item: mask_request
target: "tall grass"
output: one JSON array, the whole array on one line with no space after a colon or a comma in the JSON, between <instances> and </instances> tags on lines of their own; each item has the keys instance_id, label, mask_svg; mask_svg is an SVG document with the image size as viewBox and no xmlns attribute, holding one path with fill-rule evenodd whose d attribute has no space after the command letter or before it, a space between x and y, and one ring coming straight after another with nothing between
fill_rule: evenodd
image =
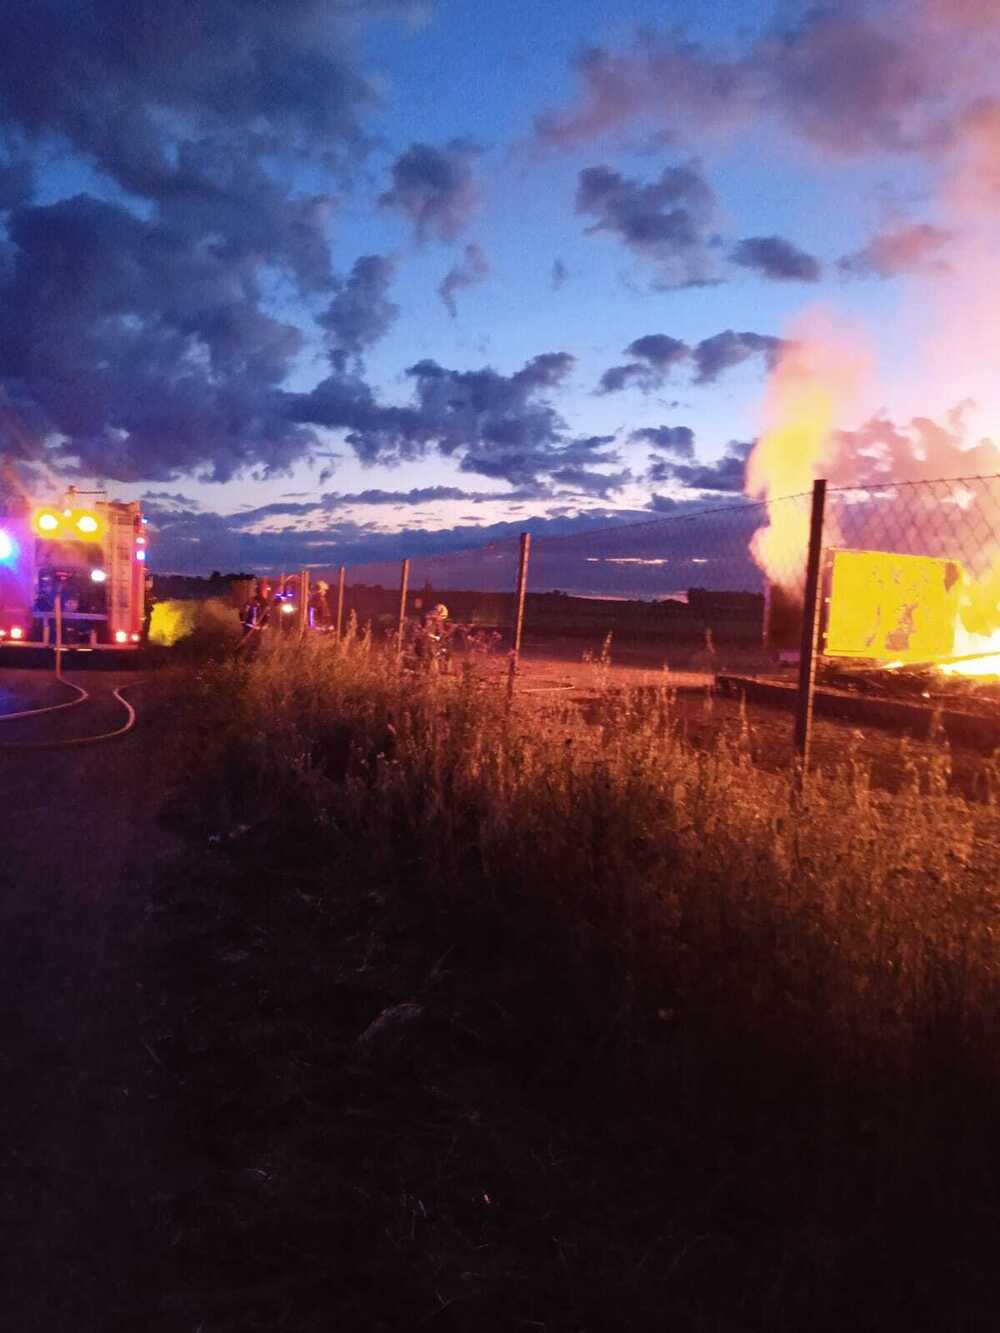
<instances>
[{"instance_id":1,"label":"tall grass","mask_svg":"<svg viewBox=\"0 0 1000 1333\"><path fill-rule=\"evenodd\" d=\"M992 800L970 805L949 793L947 748L902 754L907 780L898 794L879 792L850 744L837 768L812 778L800 794L789 776L764 773L751 763L745 717L707 749L690 745L670 691L606 693L588 723L559 696L522 697L509 712L498 692L467 675L412 674L353 635L344 643L276 643L253 659L206 668L177 737L186 757L192 754L197 804L213 828L248 822L316 852L316 866L333 856L429 916L480 924L486 951L504 949L548 978L554 1000L621 1057L640 1049L688 1087L724 1063L726 1080L770 1079L802 1089L903 1092L913 1101L941 1096L942 1081L994 1097L1000 1044L1000 820Z\"/></svg>"}]
</instances>

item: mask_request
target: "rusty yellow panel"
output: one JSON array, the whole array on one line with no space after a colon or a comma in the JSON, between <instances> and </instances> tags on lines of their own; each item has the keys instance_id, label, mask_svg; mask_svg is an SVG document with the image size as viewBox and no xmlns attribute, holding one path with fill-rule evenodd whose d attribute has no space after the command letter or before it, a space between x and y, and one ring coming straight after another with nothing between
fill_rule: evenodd
<instances>
[{"instance_id":1,"label":"rusty yellow panel","mask_svg":"<svg viewBox=\"0 0 1000 1333\"><path fill-rule=\"evenodd\" d=\"M920 662L951 656L965 575L961 564L954 560L871 551L836 550L833 557L825 648L826 655L859 657L885 661Z\"/></svg>"}]
</instances>

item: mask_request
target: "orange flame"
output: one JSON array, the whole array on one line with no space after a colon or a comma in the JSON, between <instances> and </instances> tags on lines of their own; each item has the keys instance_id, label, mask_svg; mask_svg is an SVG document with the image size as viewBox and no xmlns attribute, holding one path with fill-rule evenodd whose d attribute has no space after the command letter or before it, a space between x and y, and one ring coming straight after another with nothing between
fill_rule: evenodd
<instances>
[{"instance_id":1,"label":"orange flame","mask_svg":"<svg viewBox=\"0 0 1000 1333\"><path fill-rule=\"evenodd\" d=\"M857 335L847 337L834 327L827 316L813 312L800 320L768 382L764 406L764 430L748 459L745 478L745 493L767 502L768 524L755 533L750 546L753 558L771 582L793 589L800 588L805 568L809 528L808 506L798 501L776 504L782 497L799 496L811 489L813 481L824 474L833 457L832 435L838 418L855 395L867 359Z\"/></svg>"}]
</instances>

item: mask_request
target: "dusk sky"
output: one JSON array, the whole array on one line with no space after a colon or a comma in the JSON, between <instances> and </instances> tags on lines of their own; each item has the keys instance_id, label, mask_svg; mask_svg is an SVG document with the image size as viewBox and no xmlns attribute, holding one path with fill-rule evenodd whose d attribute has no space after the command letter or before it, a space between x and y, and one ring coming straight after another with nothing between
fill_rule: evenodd
<instances>
[{"instance_id":1,"label":"dusk sky","mask_svg":"<svg viewBox=\"0 0 1000 1333\"><path fill-rule=\"evenodd\" d=\"M468 0L212 0L198 7L179 0L0 0L0 443L22 483L45 494L71 480L145 502L154 525L154 568L186 571L333 564L469 546L522 529L558 533L736 499L762 415L768 373L803 329L821 328L858 363L842 405L833 479L859 481L868 466L897 479L996 471L1000 332L996 254L1000 231L1000 7L995 0L875 0L808 5L785 0L555 0L475 4Z\"/></svg>"}]
</instances>

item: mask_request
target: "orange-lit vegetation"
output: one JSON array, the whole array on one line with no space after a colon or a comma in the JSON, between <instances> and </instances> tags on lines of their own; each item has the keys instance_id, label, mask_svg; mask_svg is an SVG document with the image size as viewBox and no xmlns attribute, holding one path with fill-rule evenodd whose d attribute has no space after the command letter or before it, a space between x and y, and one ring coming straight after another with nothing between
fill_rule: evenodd
<instances>
[{"instance_id":1,"label":"orange-lit vegetation","mask_svg":"<svg viewBox=\"0 0 1000 1333\"><path fill-rule=\"evenodd\" d=\"M947 746L911 766L905 789L892 798L876 791L847 744L839 769L817 776L797 810L789 779L753 771L740 733L724 737L712 754L693 750L680 731L669 694L610 692L599 701L594 725L582 725L577 705L539 696L507 716L498 692L477 690L459 675L412 677L361 640L339 649L326 643L278 645L248 664L224 665L202 678L202 701L212 720L204 762L225 761L225 771L239 776L218 792L233 817L286 818L363 843L368 858L395 874L397 858L417 867L429 893L541 894L574 930L583 952L611 950L618 960L619 1003L640 1004L644 987L664 985L680 999L703 973L703 962L687 952L696 933L711 926L733 944L748 935L724 967L753 970L755 999L736 1021L772 1026L776 995L802 965L803 1002L810 996L807 1047L821 1029L860 1059L875 1052L861 1037L877 1021L881 1059L905 1068L923 1009L945 973L964 995L953 1020L1000 1000L998 816L992 800L970 806L950 795ZM802 932L791 955L758 945L777 928L780 941ZM984 762L982 793L992 793L997 771Z\"/></svg>"},{"instance_id":2,"label":"orange-lit vegetation","mask_svg":"<svg viewBox=\"0 0 1000 1333\"><path fill-rule=\"evenodd\" d=\"M918 1216L941 1265L992 1273L993 1247L980 1242L1000 1096L1000 901L999 768L984 762L971 804L951 794L947 748L902 751L905 781L896 796L877 790L853 746L797 800L788 778L752 766L745 719L709 749L686 742L681 712L668 693L599 692L587 722L557 695L519 699L508 717L501 696L461 676L404 674L363 635L344 644L274 642L254 658L204 668L175 721L175 820L219 849L193 872L208 913L194 975L206 977L203 996L181 996L180 1044L198 1052L199 1068L253 1068L235 1102L230 1078L191 1083L208 1153L261 1172L257 1193L178 1203L177 1231L219 1262L210 1284L216 1295L235 1245L254 1271L233 1324L221 1316L213 1328L317 1327L333 1308L354 1326L406 1324L446 1306L452 1329L659 1327L669 1314L691 1328L872 1327L907 1310L950 1328L955 1286L912 1285L912 1224ZM335 1274L324 1255L347 1217L357 1254ZM380 1012L403 1008L372 1055L355 1040ZM973 1304L994 1300L985 1275Z\"/></svg>"}]
</instances>

